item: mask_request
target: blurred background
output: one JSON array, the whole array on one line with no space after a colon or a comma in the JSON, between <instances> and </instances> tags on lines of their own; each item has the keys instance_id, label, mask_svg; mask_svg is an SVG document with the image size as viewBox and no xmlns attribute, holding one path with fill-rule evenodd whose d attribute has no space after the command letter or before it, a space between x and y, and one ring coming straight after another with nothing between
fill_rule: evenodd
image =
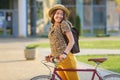
<instances>
[{"instance_id":1,"label":"blurred background","mask_svg":"<svg viewBox=\"0 0 120 80\"><path fill-rule=\"evenodd\" d=\"M50 25L50 20L47 13L48 13L49 8L56 4L62 4L67 7L70 11L71 13L69 19L78 30L79 30L80 36L120 36L120 10L119 3L120 5L120 0L0 0L0 37L20 37L39 36L46 36L47 38L47 33L49 29Z\"/></svg>"},{"instance_id":2,"label":"blurred background","mask_svg":"<svg viewBox=\"0 0 120 80\"><path fill-rule=\"evenodd\" d=\"M48 15L48 11L53 5L58 4L62 4L67 7L70 11L71 12L69 18L69 19L72 23L78 30L80 35L80 41L79 39L80 48L81 52L76 55L78 62L81 62L86 63L88 58L105 57L109 59L103 64L102 68L104 68L106 73L106 69L115 72L120 73L120 65L119 67L120 62L117 60L120 60L120 0L0 0L0 80L29 80L33 77L47 72L45 67L39 62L44 59L44 56L49 54L50 52L50 48L49 41L47 37L49 28L51 24L50 19ZM31 56L32 54L33 60L28 61L25 55L27 54ZM80 66L81 67L85 68L87 66L86 65L79 63ZM34 50L27 53L26 54L26 50ZM32 52L34 53L29 53ZM86 74L85 77L86 79Z\"/></svg>"}]
</instances>

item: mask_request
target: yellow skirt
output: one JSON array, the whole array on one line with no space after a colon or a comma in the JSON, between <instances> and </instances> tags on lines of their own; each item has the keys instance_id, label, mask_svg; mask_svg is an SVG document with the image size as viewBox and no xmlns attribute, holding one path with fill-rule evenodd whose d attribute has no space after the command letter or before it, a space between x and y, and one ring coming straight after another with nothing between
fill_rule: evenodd
<instances>
[{"instance_id":1,"label":"yellow skirt","mask_svg":"<svg viewBox=\"0 0 120 80\"><path fill-rule=\"evenodd\" d=\"M76 59L72 53L69 53L65 59L65 60L61 62L58 64L58 68L66 69L69 68L76 68L77 67L77 63ZM63 80L79 80L79 77L76 71L74 72L63 71L59 71L58 73L62 79Z\"/></svg>"}]
</instances>

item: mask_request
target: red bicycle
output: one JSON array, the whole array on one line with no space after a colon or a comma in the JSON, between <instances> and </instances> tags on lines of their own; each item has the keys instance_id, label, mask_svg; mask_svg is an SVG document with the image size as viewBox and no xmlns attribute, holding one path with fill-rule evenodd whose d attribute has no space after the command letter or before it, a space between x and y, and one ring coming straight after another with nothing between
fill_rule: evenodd
<instances>
[{"instance_id":1,"label":"red bicycle","mask_svg":"<svg viewBox=\"0 0 120 80\"><path fill-rule=\"evenodd\" d=\"M96 65L94 69L90 68L92 69L63 69L57 68L57 65L54 61L55 66L56 67L54 67L50 65L47 64L50 62L44 61L46 60L41 61L43 65L44 64L50 71L50 74L48 75L41 75L33 77L31 80L62 80L62 79L57 72L58 71L75 71L80 72L78 71L87 72L92 72L92 76L90 77L88 78L90 79L82 79L80 76L81 80L120 80L120 74L109 74L102 76L100 72L99 72L97 68L98 66L98 64L99 66L101 62L102 63L108 59L106 58L91 58L93 59L88 59L88 61L92 61L96 63ZM51 70L51 66L53 69L53 73Z\"/></svg>"}]
</instances>

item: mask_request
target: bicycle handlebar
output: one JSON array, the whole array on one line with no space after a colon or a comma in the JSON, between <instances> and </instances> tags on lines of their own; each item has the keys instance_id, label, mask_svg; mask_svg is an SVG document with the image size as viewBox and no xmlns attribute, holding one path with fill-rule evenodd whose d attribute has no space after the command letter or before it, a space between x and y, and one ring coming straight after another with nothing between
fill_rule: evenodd
<instances>
[{"instance_id":1,"label":"bicycle handlebar","mask_svg":"<svg viewBox=\"0 0 120 80\"><path fill-rule=\"evenodd\" d=\"M45 59L46 61L56 63L60 62L59 59L59 57L54 58L53 56L46 56Z\"/></svg>"}]
</instances>

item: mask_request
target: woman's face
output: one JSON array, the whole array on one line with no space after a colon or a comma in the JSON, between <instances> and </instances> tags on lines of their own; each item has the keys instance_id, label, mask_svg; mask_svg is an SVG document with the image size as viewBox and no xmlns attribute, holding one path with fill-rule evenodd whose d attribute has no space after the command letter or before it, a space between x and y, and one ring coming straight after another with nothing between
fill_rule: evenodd
<instances>
[{"instance_id":1,"label":"woman's face","mask_svg":"<svg viewBox=\"0 0 120 80\"><path fill-rule=\"evenodd\" d=\"M58 23L59 23L63 20L63 16L64 12L61 10L57 10L54 16L54 21Z\"/></svg>"}]
</instances>

